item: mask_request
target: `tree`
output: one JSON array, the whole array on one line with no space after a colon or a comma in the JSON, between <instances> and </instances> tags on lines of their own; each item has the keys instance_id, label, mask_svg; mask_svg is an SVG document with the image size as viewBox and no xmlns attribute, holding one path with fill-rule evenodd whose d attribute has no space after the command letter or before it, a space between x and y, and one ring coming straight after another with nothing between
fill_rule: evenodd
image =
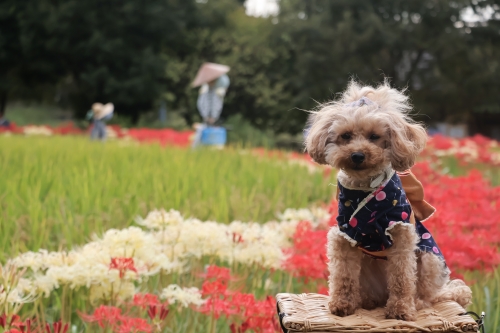
<instances>
[{"instance_id":1,"label":"tree","mask_svg":"<svg viewBox=\"0 0 500 333\"><path fill-rule=\"evenodd\" d=\"M302 112L289 107L290 94L285 90L286 78L281 75L281 63L287 58L286 49L272 47L270 37L273 26L270 20L245 16L244 9L240 8L229 14L229 19L226 26L213 32L205 42L201 54L204 60L210 59L230 66L231 85L226 98L224 116L239 114L259 128L269 128L278 132L297 131L302 127L305 116ZM300 121L295 124L296 119Z\"/></svg>"},{"instance_id":2,"label":"tree","mask_svg":"<svg viewBox=\"0 0 500 333\"><path fill-rule=\"evenodd\" d=\"M499 31L498 27L499 7L491 1L396 1L392 0L378 1L337 1L317 0L311 1L281 0L280 22L276 30L276 43L287 44L292 54L289 76L291 80L288 86L295 97L294 104L307 109L314 107L314 100L324 100L334 92L342 90L350 77L354 76L367 83L379 82L385 76L390 77L394 85L399 88L408 87L418 111L432 116L432 120L463 119L476 107L483 105L494 105L498 98L492 91L498 88L498 46ZM471 25L461 22L463 12L471 8L478 11L489 6L494 11L489 20ZM482 84L493 88L478 94L478 89Z\"/></svg>"},{"instance_id":3,"label":"tree","mask_svg":"<svg viewBox=\"0 0 500 333\"><path fill-rule=\"evenodd\" d=\"M271 19L250 17L246 15L243 7L233 0L218 0L200 4L199 17L200 24L187 35L188 46L182 48L189 51L182 54L173 50L165 51L169 59L167 66L168 98L173 109L181 110L189 122L194 120L193 116L197 114L196 105L197 89L192 89L189 85L200 65L204 62L218 62L232 67L229 73L231 83L226 98L222 117L226 118L239 114L256 127L270 129L275 132L297 132L301 130L307 116L305 112L297 109L290 103L292 96L285 88L288 81L285 69L289 55L287 48L273 45L272 34L274 27Z\"/></svg>"},{"instance_id":4,"label":"tree","mask_svg":"<svg viewBox=\"0 0 500 333\"><path fill-rule=\"evenodd\" d=\"M47 68L50 75L56 77L57 85L64 93L68 102L78 114L83 115L93 102L114 102L117 112L130 116L136 122L141 111L149 110L162 93L165 80L164 70L165 62L161 52L164 45L174 44L182 37L195 5L193 1L169 0L124 1L112 0L91 0L87 1L69 0L41 1L26 0L23 6L14 6L15 2L11 1L10 10L15 12L8 14L8 23L17 29L17 37L12 33L12 39L18 39L13 45L19 45L19 51L8 51L10 61L16 61L15 54L19 55L18 67L23 67L23 73L38 76L41 69ZM45 82L52 82L45 76ZM22 72L17 77L22 78Z\"/></svg>"},{"instance_id":5,"label":"tree","mask_svg":"<svg viewBox=\"0 0 500 333\"><path fill-rule=\"evenodd\" d=\"M164 74L165 78L164 92L162 96L168 103L170 109L174 109L181 113L188 123L194 122L197 114L196 104L197 90L193 89L190 85L195 76L198 69L203 62L217 62L217 52L214 37L220 31L230 31L229 25L231 13L243 7L234 0L219 0L217 1L198 2L191 12L186 16L190 20L184 27L183 34L173 42L165 43L162 47L162 55L166 62Z\"/></svg>"},{"instance_id":6,"label":"tree","mask_svg":"<svg viewBox=\"0 0 500 333\"><path fill-rule=\"evenodd\" d=\"M0 82L0 117L3 115L7 101L7 95L9 88L12 84L12 71L19 66L20 61L19 56L20 56L19 31L16 18L19 5L16 5L15 1L5 1L0 4L0 25L1 29L0 42L0 76L3 78Z\"/></svg>"},{"instance_id":7,"label":"tree","mask_svg":"<svg viewBox=\"0 0 500 333\"><path fill-rule=\"evenodd\" d=\"M137 120L141 112L151 110L160 99L166 101L170 110L177 110L190 122L195 122L197 90L191 88L190 84L201 64L206 61L223 63L230 66L231 85L228 91L223 117L239 114L255 126L279 132L298 133L304 125L307 115L303 110L309 110L343 89L352 75L367 84L379 83L386 75L398 89L407 87L421 119L427 121L461 121L474 119L478 130L487 120L478 121L478 114L500 114L499 100L500 80L500 9L495 0L369 0L281 0L279 17L259 18L245 16L242 0L147 0L140 2L129 0L4 0L0 5L0 74L4 79L0 84L0 107L9 98L44 98L56 94L81 116L95 101L115 103L117 112ZM464 21L466 11L477 14L486 13L482 19Z\"/></svg>"}]
</instances>

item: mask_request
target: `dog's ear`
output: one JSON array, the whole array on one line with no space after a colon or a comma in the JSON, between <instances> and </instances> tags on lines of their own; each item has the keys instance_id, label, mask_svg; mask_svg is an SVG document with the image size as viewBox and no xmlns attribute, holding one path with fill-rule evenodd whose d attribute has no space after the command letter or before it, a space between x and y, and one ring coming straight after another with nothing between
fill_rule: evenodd
<instances>
[{"instance_id":1,"label":"dog's ear","mask_svg":"<svg viewBox=\"0 0 500 333\"><path fill-rule=\"evenodd\" d=\"M394 170L399 171L407 170L413 166L418 155L424 149L427 139L427 134L423 126L417 123L409 123L403 119L397 120L393 121L390 125L390 150L391 148L390 157L392 166Z\"/></svg>"},{"instance_id":2,"label":"dog's ear","mask_svg":"<svg viewBox=\"0 0 500 333\"><path fill-rule=\"evenodd\" d=\"M311 126L305 140L305 148L308 153L314 161L320 164L327 164L325 157L325 150L328 137L330 136L329 129L331 125L331 122L327 121L327 118L325 114L315 113L317 114L313 114L312 120L310 124Z\"/></svg>"}]
</instances>

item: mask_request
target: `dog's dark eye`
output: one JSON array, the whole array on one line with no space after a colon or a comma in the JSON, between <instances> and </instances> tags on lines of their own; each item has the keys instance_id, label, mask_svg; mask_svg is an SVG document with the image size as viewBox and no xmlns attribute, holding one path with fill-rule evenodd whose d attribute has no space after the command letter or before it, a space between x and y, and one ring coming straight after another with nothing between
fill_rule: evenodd
<instances>
[{"instance_id":1,"label":"dog's dark eye","mask_svg":"<svg viewBox=\"0 0 500 333\"><path fill-rule=\"evenodd\" d=\"M369 138L370 140L374 141L380 139L380 136L376 134L371 134Z\"/></svg>"},{"instance_id":2,"label":"dog's dark eye","mask_svg":"<svg viewBox=\"0 0 500 333\"><path fill-rule=\"evenodd\" d=\"M351 135L350 133L345 133L341 135L341 138L345 140L350 140L352 136Z\"/></svg>"}]
</instances>

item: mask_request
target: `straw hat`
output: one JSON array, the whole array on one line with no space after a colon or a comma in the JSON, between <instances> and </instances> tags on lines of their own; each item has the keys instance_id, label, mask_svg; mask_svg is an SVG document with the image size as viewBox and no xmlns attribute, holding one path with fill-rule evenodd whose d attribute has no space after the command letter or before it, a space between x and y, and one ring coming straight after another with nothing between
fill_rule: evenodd
<instances>
[{"instance_id":1,"label":"straw hat","mask_svg":"<svg viewBox=\"0 0 500 333\"><path fill-rule=\"evenodd\" d=\"M108 103L104 105L101 103L95 103L92 105L92 109L94 113L94 117L97 119L101 119L114 112L114 106L112 103Z\"/></svg>"},{"instance_id":2,"label":"straw hat","mask_svg":"<svg viewBox=\"0 0 500 333\"><path fill-rule=\"evenodd\" d=\"M229 66L221 65L222 64L209 63L207 62L202 65L199 70L192 84L192 87L197 87L210 82L229 72L230 68Z\"/></svg>"}]
</instances>

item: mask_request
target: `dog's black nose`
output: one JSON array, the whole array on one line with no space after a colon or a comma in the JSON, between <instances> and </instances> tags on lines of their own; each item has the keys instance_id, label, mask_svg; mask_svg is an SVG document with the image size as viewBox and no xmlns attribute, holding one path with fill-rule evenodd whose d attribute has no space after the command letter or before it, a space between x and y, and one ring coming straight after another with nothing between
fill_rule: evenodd
<instances>
[{"instance_id":1,"label":"dog's black nose","mask_svg":"<svg viewBox=\"0 0 500 333\"><path fill-rule=\"evenodd\" d=\"M351 154L351 160L356 164L360 164L364 161L365 157L364 153L356 152Z\"/></svg>"}]
</instances>

